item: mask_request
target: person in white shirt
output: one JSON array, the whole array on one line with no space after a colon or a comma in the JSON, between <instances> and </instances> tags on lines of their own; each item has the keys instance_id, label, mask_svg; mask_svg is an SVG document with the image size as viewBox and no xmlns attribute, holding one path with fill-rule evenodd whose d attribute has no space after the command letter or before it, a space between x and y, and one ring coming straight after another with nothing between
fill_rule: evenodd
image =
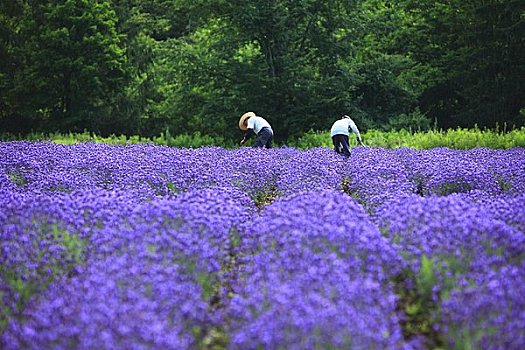
<instances>
[{"instance_id":1,"label":"person in white shirt","mask_svg":"<svg viewBox=\"0 0 525 350\"><path fill-rule=\"evenodd\" d=\"M246 131L246 132L243 138L240 142L241 145L245 143L251 136L256 135L256 139L252 147L257 147L272 148L273 138L273 131L269 123L263 118L257 115L253 112L247 112L240 117L239 123L239 127L242 131Z\"/></svg>"},{"instance_id":2,"label":"person in white shirt","mask_svg":"<svg viewBox=\"0 0 525 350\"><path fill-rule=\"evenodd\" d=\"M331 128L331 137L334 145L334 149L338 154L342 154L346 156L350 156L349 139L349 133L351 129L356 135L356 139L359 144L364 146L361 137L360 133L356 125L352 119L348 115L344 115L343 117L335 122L334 123Z\"/></svg>"}]
</instances>

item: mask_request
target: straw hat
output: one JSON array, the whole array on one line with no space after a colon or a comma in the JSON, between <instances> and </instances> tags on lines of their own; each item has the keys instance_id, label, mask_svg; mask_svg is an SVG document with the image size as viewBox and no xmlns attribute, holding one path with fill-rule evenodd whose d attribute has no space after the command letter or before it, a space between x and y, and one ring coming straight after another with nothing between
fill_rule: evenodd
<instances>
[{"instance_id":1,"label":"straw hat","mask_svg":"<svg viewBox=\"0 0 525 350\"><path fill-rule=\"evenodd\" d=\"M244 123L247 119L251 117L255 117L257 115L253 112L247 112L241 116L239 122L239 128L244 131L248 130L247 129L247 126L244 125Z\"/></svg>"}]
</instances>

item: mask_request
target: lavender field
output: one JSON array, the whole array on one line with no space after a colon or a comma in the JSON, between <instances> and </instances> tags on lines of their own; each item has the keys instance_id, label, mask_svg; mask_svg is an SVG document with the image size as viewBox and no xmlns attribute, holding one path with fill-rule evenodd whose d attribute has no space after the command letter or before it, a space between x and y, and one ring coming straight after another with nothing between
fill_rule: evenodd
<instances>
[{"instance_id":1,"label":"lavender field","mask_svg":"<svg viewBox=\"0 0 525 350\"><path fill-rule=\"evenodd\" d=\"M42 142L1 142L0 155L0 349L525 349L525 148L498 150L481 148L459 151L441 147L423 151L410 149L354 148L349 160L326 148L299 150L292 148L227 150L217 147L190 149L148 145L115 146L83 142L68 146Z\"/></svg>"}]
</instances>

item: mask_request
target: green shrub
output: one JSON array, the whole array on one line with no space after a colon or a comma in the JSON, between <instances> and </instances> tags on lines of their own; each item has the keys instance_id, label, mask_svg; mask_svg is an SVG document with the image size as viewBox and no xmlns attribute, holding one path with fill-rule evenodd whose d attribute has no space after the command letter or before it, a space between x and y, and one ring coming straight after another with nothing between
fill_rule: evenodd
<instances>
[{"instance_id":1,"label":"green shrub","mask_svg":"<svg viewBox=\"0 0 525 350\"><path fill-rule=\"evenodd\" d=\"M503 131L474 128L472 129L465 129L461 128L445 130L431 129L427 131L422 131L412 132L406 129L401 129L397 131L389 131L369 130L361 135L365 144L371 147L393 148L406 147L418 149L428 149L438 147L446 147L456 149L469 149L483 147L504 149L516 147L525 147L525 127L508 131ZM327 131L323 132L319 131L309 131L302 136L290 142L289 145L300 149L316 147L332 147L330 133ZM350 145L352 146L357 144L354 137L350 136Z\"/></svg>"},{"instance_id":2,"label":"green shrub","mask_svg":"<svg viewBox=\"0 0 525 350\"><path fill-rule=\"evenodd\" d=\"M430 129L426 131L422 130L415 131L411 128L402 128L396 131L388 131L370 130L362 134L363 142L370 147L396 148L403 147L418 149L426 149L438 147L446 147L456 149L469 149L481 147L505 149L516 147L525 147L525 127L517 128L507 131L505 127L502 132L497 128L493 130L487 129L480 130L477 126L471 129L458 128L446 130ZM174 147L188 147L195 148L209 146L217 146L227 148L239 147L234 141L218 136L203 135L199 132L188 134L171 135L168 130L157 136L149 138L136 135L129 136L123 135L111 135L106 138L86 131L82 133L52 133L48 134L34 133L24 136L8 134L0 135L0 140L9 141L18 140L41 141L50 141L62 144L74 144L78 142L94 142L120 145L150 143ZM311 130L300 137L289 140L286 145L300 149L305 149L317 147L333 147L329 131L317 131ZM423 118L415 113L411 116L401 116L397 122L398 127L411 118ZM356 147L357 143L354 136L350 135L350 145Z\"/></svg>"},{"instance_id":3,"label":"green shrub","mask_svg":"<svg viewBox=\"0 0 525 350\"><path fill-rule=\"evenodd\" d=\"M207 146L219 146L227 148L231 148L236 147L234 143L221 137L215 137L208 135L203 135L198 132L190 135L188 134L172 135L167 131L155 137L149 138L136 135L129 136L112 134L106 137L101 136L85 131L82 133L51 133L47 134L41 133L33 133L23 136L18 136L10 134L1 135L0 140L9 141L19 140L38 141L50 141L55 143L68 145L83 142L91 142L118 145L154 143L154 144L175 147L190 147L195 148Z\"/></svg>"}]
</instances>

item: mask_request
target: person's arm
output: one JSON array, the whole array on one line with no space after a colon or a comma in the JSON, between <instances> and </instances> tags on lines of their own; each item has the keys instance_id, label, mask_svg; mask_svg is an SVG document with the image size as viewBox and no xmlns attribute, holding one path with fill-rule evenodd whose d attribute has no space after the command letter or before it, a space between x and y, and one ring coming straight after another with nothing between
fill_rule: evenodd
<instances>
[{"instance_id":1,"label":"person's arm","mask_svg":"<svg viewBox=\"0 0 525 350\"><path fill-rule=\"evenodd\" d=\"M255 134L254 130L250 128L249 130L248 128L243 138L240 142L241 145L245 143L248 139L254 135L256 135Z\"/></svg>"},{"instance_id":2,"label":"person's arm","mask_svg":"<svg viewBox=\"0 0 525 350\"><path fill-rule=\"evenodd\" d=\"M348 119L349 126L354 133L355 133L357 142L362 145L364 145L362 141L362 139L359 131L356 125L352 119Z\"/></svg>"}]
</instances>

